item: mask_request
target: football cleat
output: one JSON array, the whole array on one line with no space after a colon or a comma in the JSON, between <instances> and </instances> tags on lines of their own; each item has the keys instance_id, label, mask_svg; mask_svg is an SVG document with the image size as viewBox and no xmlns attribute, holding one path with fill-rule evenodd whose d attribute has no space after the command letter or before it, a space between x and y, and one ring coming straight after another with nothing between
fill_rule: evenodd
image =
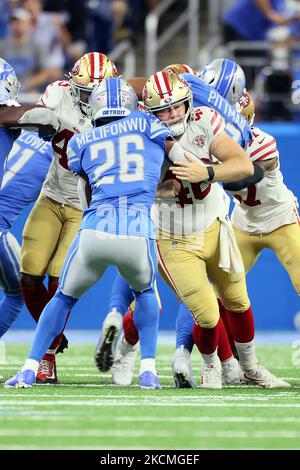
<instances>
[{"instance_id":1,"label":"football cleat","mask_svg":"<svg viewBox=\"0 0 300 470\"><path fill-rule=\"evenodd\" d=\"M112 369L112 379L115 384L123 386L127 386L131 384L133 379L135 363L138 347L138 343L133 346L128 343L123 336L119 341L116 348L115 356Z\"/></svg>"},{"instance_id":2,"label":"football cleat","mask_svg":"<svg viewBox=\"0 0 300 470\"><path fill-rule=\"evenodd\" d=\"M244 377L244 373L240 367L239 363L234 357L232 360L222 363L222 384L225 385L240 385L245 384Z\"/></svg>"},{"instance_id":3,"label":"football cleat","mask_svg":"<svg viewBox=\"0 0 300 470\"><path fill-rule=\"evenodd\" d=\"M5 389L6 388L31 388L33 384L35 381L35 375L33 370L27 369L28 370L21 371L11 378L7 380L4 384Z\"/></svg>"},{"instance_id":4,"label":"football cleat","mask_svg":"<svg viewBox=\"0 0 300 470\"><path fill-rule=\"evenodd\" d=\"M142 389L160 389L162 388L160 384L159 383L157 375L156 375L149 371L144 371L139 377L139 387Z\"/></svg>"},{"instance_id":5,"label":"football cleat","mask_svg":"<svg viewBox=\"0 0 300 470\"><path fill-rule=\"evenodd\" d=\"M56 362L55 358L55 354L47 354L49 353L45 354L39 366L39 367L36 378L36 383L43 384L57 384Z\"/></svg>"},{"instance_id":6,"label":"football cleat","mask_svg":"<svg viewBox=\"0 0 300 470\"><path fill-rule=\"evenodd\" d=\"M203 362L202 371L200 386L201 388L214 389L221 389L222 387L221 374L219 366L214 364L208 365L204 364Z\"/></svg>"},{"instance_id":7,"label":"football cleat","mask_svg":"<svg viewBox=\"0 0 300 470\"><path fill-rule=\"evenodd\" d=\"M94 357L95 362L97 367L100 372L105 372L109 371L113 364L114 358L114 353L119 334L122 327L123 321L122 315L114 308L106 317L103 323L102 331L97 345Z\"/></svg>"},{"instance_id":8,"label":"football cleat","mask_svg":"<svg viewBox=\"0 0 300 470\"><path fill-rule=\"evenodd\" d=\"M175 388L196 388L196 386L193 375L189 351L184 348L184 346L180 346L180 347L176 349L173 359L172 366L174 381Z\"/></svg>"},{"instance_id":9,"label":"football cleat","mask_svg":"<svg viewBox=\"0 0 300 470\"><path fill-rule=\"evenodd\" d=\"M56 354L61 353L65 352L64 351L64 349L68 349L68 339L64 336L66 335L63 335L60 343L56 351Z\"/></svg>"},{"instance_id":10,"label":"football cleat","mask_svg":"<svg viewBox=\"0 0 300 470\"><path fill-rule=\"evenodd\" d=\"M264 388L287 388L291 387L291 385L279 378L278 378L266 369L259 363L257 363L257 368L245 371L244 370L244 375L243 380L248 384L257 385Z\"/></svg>"}]
</instances>

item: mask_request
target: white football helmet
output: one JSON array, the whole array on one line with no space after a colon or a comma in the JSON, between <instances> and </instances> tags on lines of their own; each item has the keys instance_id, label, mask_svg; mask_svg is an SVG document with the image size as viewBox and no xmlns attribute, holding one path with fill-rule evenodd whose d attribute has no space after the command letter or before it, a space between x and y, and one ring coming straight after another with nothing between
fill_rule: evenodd
<instances>
[{"instance_id":1,"label":"white football helmet","mask_svg":"<svg viewBox=\"0 0 300 470\"><path fill-rule=\"evenodd\" d=\"M169 127L174 136L179 136L183 134L186 128L187 123L191 113L192 103L192 93L188 85L185 80L181 78L175 73L172 70L168 69L156 73L149 78L144 87L143 92L143 99L145 110L155 115L159 111L184 103L185 105L185 114L176 120L168 121L164 121Z\"/></svg>"},{"instance_id":2,"label":"white football helmet","mask_svg":"<svg viewBox=\"0 0 300 470\"><path fill-rule=\"evenodd\" d=\"M232 104L234 104L240 99L244 92L246 84L246 81L244 73L241 67L237 63L229 59L223 58L221 59L216 59L207 64L199 75L205 83L213 87L225 98Z\"/></svg>"},{"instance_id":3,"label":"white football helmet","mask_svg":"<svg viewBox=\"0 0 300 470\"><path fill-rule=\"evenodd\" d=\"M72 94L84 114L90 116L90 111L88 102L93 89L101 83L103 79L111 77L118 77L119 75L116 67L112 61L104 54L96 52L91 52L83 55L75 64L69 74Z\"/></svg>"},{"instance_id":4,"label":"white football helmet","mask_svg":"<svg viewBox=\"0 0 300 470\"><path fill-rule=\"evenodd\" d=\"M137 109L138 103L138 98L132 86L124 80L120 78L108 78L102 81L92 92L89 103L91 108L92 118L94 122L100 119L105 119L113 117L117 117L121 118L129 115L133 111Z\"/></svg>"},{"instance_id":5,"label":"white football helmet","mask_svg":"<svg viewBox=\"0 0 300 470\"><path fill-rule=\"evenodd\" d=\"M7 62L4 59L0 58L0 87L1 87L8 93L9 97L9 99L13 100L17 99L20 87L20 83L17 78L16 74L12 66Z\"/></svg>"}]
</instances>

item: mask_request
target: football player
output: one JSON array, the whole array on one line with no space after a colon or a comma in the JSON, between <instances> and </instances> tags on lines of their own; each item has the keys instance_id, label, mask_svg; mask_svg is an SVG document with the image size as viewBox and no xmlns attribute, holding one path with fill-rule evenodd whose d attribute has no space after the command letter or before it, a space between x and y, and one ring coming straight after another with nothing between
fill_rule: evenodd
<instances>
[{"instance_id":1,"label":"football player","mask_svg":"<svg viewBox=\"0 0 300 470\"><path fill-rule=\"evenodd\" d=\"M207 105L219 111L226 123L226 132L242 145L246 145L252 138L251 131L246 120L236 110L227 99L231 99L235 102L242 96L245 86L245 78L242 69L234 62L228 59L217 59L216 64L216 72L214 77L211 72L211 63L207 68L203 79L198 77L196 71L191 67L185 64L172 64L165 67L165 71L169 70L185 78L191 88L193 96L193 106ZM99 371L107 371L111 367L113 359L113 352L122 324L122 317L127 310L129 305L127 299L130 294L130 289L120 279L116 278L113 291L109 312L104 321L100 337L95 354L95 361ZM177 370L173 369L176 383L179 383L177 375L181 366L186 370L190 370L190 365L186 363L185 358L189 357L188 347L183 351L181 342L175 353L173 364ZM170 196L175 195L179 190L173 175L170 175L170 179L163 182L159 187L159 191ZM226 375L236 375L236 365L234 361L230 363L226 352ZM118 376L122 378L121 365L123 353L116 351L119 359ZM124 376L128 376L128 361L124 356ZM122 347L123 352L127 351L133 360L134 355L129 347ZM180 328L181 314L177 318L177 323L182 332L188 328ZM222 76L222 86L218 86L220 76ZM224 349L229 350L224 337ZM216 83L219 88L217 90L211 87ZM184 312L184 306L180 306L179 312ZM168 282L162 270L160 270L162 276Z\"/></svg>"},{"instance_id":2,"label":"football player","mask_svg":"<svg viewBox=\"0 0 300 470\"><path fill-rule=\"evenodd\" d=\"M160 205L158 217L160 237L157 244L160 262L176 293L182 299L193 315L200 328L201 350L203 361L202 386L210 388L222 388L221 379L217 364L217 348L219 340L219 313L218 304L211 281L227 311L232 334L238 351L240 364L246 376L251 380L264 387L289 386L262 367L256 357L254 339L254 327L253 316L247 292L244 272L242 262L232 229L227 217L227 205L224 199L224 191L220 186L212 183L218 181L229 182L253 176L254 170L247 155L237 143L224 132L225 124L218 112L203 106L192 110L191 103L192 98L190 89L186 82L170 71L162 71L150 77L144 89L144 107L169 126L176 141L169 156L174 159L174 165L168 168L182 184L180 194L168 205L165 201ZM203 166L200 159L205 158L212 162L212 155L223 165ZM178 158L181 148L189 152L194 156ZM237 178L237 174L243 174L243 178ZM170 208L174 216L170 218Z\"/></svg>"},{"instance_id":3,"label":"football player","mask_svg":"<svg viewBox=\"0 0 300 470\"><path fill-rule=\"evenodd\" d=\"M68 252L61 275L59 287L55 295L45 308L39 320L33 345L22 371L5 383L6 387L30 387L34 381L43 355L49 345L62 330L70 310L81 296L101 277L108 265L115 265L133 290L136 302L135 311L135 323L139 334L141 350L141 358L139 384L143 388L160 389L155 364L155 356L159 314L159 307L155 293L154 284L157 266L155 246L155 228L150 214L158 184L166 146L166 139L171 137L171 131L155 117L137 110L137 97L132 87L120 78L111 78L103 81L91 96L91 103L95 128L72 138L68 146L68 164L70 169L86 181L91 192L91 202L86 204L86 208L79 232ZM85 193L81 192L82 200Z\"/></svg>"},{"instance_id":4,"label":"football player","mask_svg":"<svg viewBox=\"0 0 300 470\"><path fill-rule=\"evenodd\" d=\"M300 236L299 217L295 202L295 195L284 185L283 176L280 170L279 152L277 147L275 138L254 125L255 109L254 102L249 93L245 92L238 104L241 113L245 116L252 127L253 139L247 147L247 152L252 162L261 169L262 176L260 181L247 184L242 180L224 185L225 189L231 192L236 201L231 217L236 237L243 259L246 273L254 266L263 249L268 248L274 251L277 257L289 275L297 294L300 295L300 247L299 242Z\"/></svg>"},{"instance_id":5,"label":"football player","mask_svg":"<svg viewBox=\"0 0 300 470\"><path fill-rule=\"evenodd\" d=\"M113 63L104 54L93 52L84 55L76 62L70 74L69 80L57 81L49 85L40 100L40 104L51 109L59 121L59 126L52 140L53 159L39 197L28 218L23 231L23 241L21 255L21 288L25 304L35 321L37 322L44 307L54 294L57 288L59 275L67 252L78 230L82 217L82 209L77 190L78 176L73 175L69 170L67 160L67 145L73 135L92 128L90 111L88 100L92 91L104 78L117 76L118 73ZM52 344L40 365L40 369L37 375L37 382L44 383L57 383L55 359L55 354L62 338L58 336ZM32 112L28 111L26 115L28 123L32 118ZM44 278L48 273L48 290L44 284Z\"/></svg>"},{"instance_id":6,"label":"football player","mask_svg":"<svg viewBox=\"0 0 300 470\"><path fill-rule=\"evenodd\" d=\"M46 142L38 137L34 132L23 131L15 142L7 158L5 170L0 193L0 287L5 292L0 304L0 338L6 332L19 313L23 305L23 298L20 289L20 253L21 249L17 240L10 231L12 226L25 207L37 199L44 180L46 176L52 157L52 151L50 143Z\"/></svg>"}]
</instances>

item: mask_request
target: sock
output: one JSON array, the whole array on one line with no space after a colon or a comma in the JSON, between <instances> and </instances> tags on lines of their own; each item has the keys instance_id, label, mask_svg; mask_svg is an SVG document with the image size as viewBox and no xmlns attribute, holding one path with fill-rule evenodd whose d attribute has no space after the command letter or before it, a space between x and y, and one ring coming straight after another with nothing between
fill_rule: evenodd
<instances>
[{"instance_id":1,"label":"sock","mask_svg":"<svg viewBox=\"0 0 300 470\"><path fill-rule=\"evenodd\" d=\"M237 353L234 340L230 331L230 329L228 319L228 315L227 311L225 307L222 303L220 299L217 299L218 301L220 317L222 318L223 323L226 330L227 336L229 340L232 352L236 357L237 355Z\"/></svg>"},{"instance_id":2,"label":"sock","mask_svg":"<svg viewBox=\"0 0 300 470\"><path fill-rule=\"evenodd\" d=\"M219 341L219 321L216 326L210 329L201 327L200 325L195 324L193 331L193 335L194 341L198 348L201 354L205 354L209 355L215 352L217 349Z\"/></svg>"},{"instance_id":3,"label":"sock","mask_svg":"<svg viewBox=\"0 0 300 470\"><path fill-rule=\"evenodd\" d=\"M38 322L40 316L45 306L49 300L49 295L48 291L43 283L39 285L31 287L24 287L21 281L21 290L25 304L31 315L36 322Z\"/></svg>"},{"instance_id":4,"label":"sock","mask_svg":"<svg viewBox=\"0 0 300 470\"><path fill-rule=\"evenodd\" d=\"M49 347L56 336L62 332L69 312L76 303L78 299L73 298L65 295L59 290L46 306L41 316L37 326L32 346L28 358L40 362Z\"/></svg>"},{"instance_id":5,"label":"sock","mask_svg":"<svg viewBox=\"0 0 300 470\"><path fill-rule=\"evenodd\" d=\"M27 359L25 362L24 366L21 369L21 371L28 370L33 370L35 374L36 377L39 366L39 362L35 360L31 359Z\"/></svg>"},{"instance_id":6,"label":"sock","mask_svg":"<svg viewBox=\"0 0 300 470\"><path fill-rule=\"evenodd\" d=\"M159 320L159 306L154 288L153 287L142 292L135 292L136 302L133 319L138 332L140 341L141 359L148 359L150 358L155 359L156 353L157 340Z\"/></svg>"},{"instance_id":7,"label":"sock","mask_svg":"<svg viewBox=\"0 0 300 470\"><path fill-rule=\"evenodd\" d=\"M139 375L146 371L149 371L156 375L157 373L155 363L155 359L142 359L140 364Z\"/></svg>"},{"instance_id":8,"label":"sock","mask_svg":"<svg viewBox=\"0 0 300 470\"><path fill-rule=\"evenodd\" d=\"M207 354L201 353L202 358L205 365L210 366L218 364L218 359L217 348L215 351L210 354Z\"/></svg>"},{"instance_id":9,"label":"sock","mask_svg":"<svg viewBox=\"0 0 300 470\"><path fill-rule=\"evenodd\" d=\"M219 336L218 351L218 355L221 362L227 361L231 358L233 358L233 354L227 334L222 318L220 316L219 325L218 323L219 329Z\"/></svg>"},{"instance_id":10,"label":"sock","mask_svg":"<svg viewBox=\"0 0 300 470\"><path fill-rule=\"evenodd\" d=\"M254 338L253 340L249 342L241 343L236 342L236 347L238 352L239 358L239 362L243 370L249 370L253 369L257 367L258 361L256 355Z\"/></svg>"},{"instance_id":11,"label":"sock","mask_svg":"<svg viewBox=\"0 0 300 470\"><path fill-rule=\"evenodd\" d=\"M241 313L234 312L227 310L227 317L229 328L231 332L235 342L242 343L251 342L254 338L254 322L253 313L251 307L246 311Z\"/></svg>"},{"instance_id":12,"label":"sock","mask_svg":"<svg viewBox=\"0 0 300 470\"><path fill-rule=\"evenodd\" d=\"M239 357L240 364L243 370L250 369L254 368L257 364L257 360L256 356L254 338L254 320L252 311L251 306L248 310L242 313L238 313L227 310L227 316L229 324L230 329L234 338L236 347Z\"/></svg>"},{"instance_id":13,"label":"sock","mask_svg":"<svg viewBox=\"0 0 300 470\"><path fill-rule=\"evenodd\" d=\"M127 343L133 346L138 343L139 339L138 331L134 323L133 318L133 313L130 309L125 315L123 319L123 326L124 336Z\"/></svg>"},{"instance_id":14,"label":"sock","mask_svg":"<svg viewBox=\"0 0 300 470\"><path fill-rule=\"evenodd\" d=\"M119 273L115 279L113 283L110 300L109 307L109 312L114 308L123 316L127 312L128 308L134 299L134 296L132 290L127 283Z\"/></svg>"},{"instance_id":15,"label":"sock","mask_svg":"<svg viewBox=\"0 0 300 470\"><path fill-rule=\"evenodd\" d=\"M58 287L58 280L49 280L48 285L49 299L51 299L54 295Z\"/></svg>"},{"instance_id":16,"label":"sock","mask_svg":"<svg viewBox=\"0 0 300 470\"><path fill-rule=\"evenodd\" d=\"M24 302L21 293L19 295L15 295L6 293L4 293L4 296L0 303L0 339L4 334L10 327L17 317L22 308Z\"/></svg>"},{"instance_id":17,"label":"sock","mask_svg":"<svg viewBox=\"0 0 300 470\"><path fill-rule=\"evenodd\" d=\"M193 335L193 331L195 323L192 315L189 310L183 302L181 302L179 307L177 316L176 321L176 349L182 346L191 353L193 348L194 342Z\"/></svg>"}]
</instances>

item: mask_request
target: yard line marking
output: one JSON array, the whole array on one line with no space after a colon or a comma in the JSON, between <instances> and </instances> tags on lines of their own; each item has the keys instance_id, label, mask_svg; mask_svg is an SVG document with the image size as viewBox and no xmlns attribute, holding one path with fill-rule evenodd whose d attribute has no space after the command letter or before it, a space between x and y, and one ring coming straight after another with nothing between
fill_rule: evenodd
<instances>
[{"instance_id":1,"label":"yard line marking","mask_svg":"<svg viewBox=\"0 0 300 470\"><path fill-rule=\"evenodd\" d=\"M81 400L75 401L67 400L59 400L35 401L31 400L23 401L1 400L0 404L7 407L12 406L22 406L26 405L34 407L57 407L59 406L70 407L74 406L79 407L116 407L120 408L127 407L153 407L157 408L159 407L193 408L262 408L289 408L291 409L300 408L300 404L272 403L257 404L247 403L228 403L212 402L210 396L210 404L206 400L192 403L160 402L156 402L152 401L151 403L146 402L144 403L139 400L124 401L120 402L117 398L114 400Z\"/></svg>"},{"instance_id":2,"label":"yard line marking","mask_svg":"<svg viewBox=\"0 0 300 470\"><path fill-rule=\"evenodd\" d=\"M254 396L241 394L237 394L233 396L229 396L221 393L217 395L207 394L201 394L202 389L197 389L195 394L180 394L180 393L173 395L161 395L157 392L150 393L145 391L145 393L141 390L140 394L130 394L118 393L112 397L106 394L100 394L78 395L79 399L83 396L90 398L101 399L117 399L136 400L134 399L144 400L153 399L154 395L156 401L170 402L170 400L182 402L182 400L202 401L206 399L217 401L245 401L249 400L258 401L266 401L274 399L282 398L294 400L299 400L300 405L300 398L298 394L292 394L286 391L282 391L270 394L261 392L256 394ZM25 398L28 399L31 397L38 398L64 398L62 399L70 398L74 400L77 396L72 394L68 395L59 393L29 393L32 391L28 390L19 389L18 393L16 389L7 392L9 393L0 393L0 397L17 397L21 399ZM22 395L25 391L26 395ZM43 384L41 387L45 387Z\"/></svg>"},{"instance_id":3,"label":"yard line marking","mask_svg":"<svg viewBox=\"0 0 300 470\"><path fill-rule=\"evenodd\" d=\"M27 430L25 429L21 430L17 429L10 429L0 430L0 437L7 437L37 438L52 437L77 438L83 439L94 437L109 438L113 437L132 438L153 437L160 438L170 438L186 436L186 432L181 433L177 431L147 430L127 430L124 434L124 429L108 430L106 429L102 430L98 429L78 430L45 429L41 430ZM300 432L296 431L248 431L232 431L218 429L217 431L203 431L199 430L191 431L187 431L191 438L195 437L225 439L239 438L270 439L296 439L300 437Z\"/></svg>"},{"instance_id":4,"label":"yard line marking","mask_svg":"<svg viewBox=\"0 0 300 470\"><path fill-rule=\"evenodd\" d=\"M165 417L156 417L142 416L136 417L126 416L116 417L108 416L106 417L96 416L86 413L82 416L82 412L72 412L60 414L59 412L53 415L50 411L43 414L38 412L33 412L33 410L29 410L28 413L10 411L0 414L6 421L18 420L22 419L35 422L40 421L66 421L70 422L75 421L78 423L78 416L87 421L96 421L97 423L116 422L140 422L167 423L171 422L180 423L195 423L195 416ZM281 424L285 423L292 424L300 424L300 418L268 418L258 417L236 416L227 417L217 416L196 416L197 423L241 423L266 423Z\"/></svg>"}]
</instances>

